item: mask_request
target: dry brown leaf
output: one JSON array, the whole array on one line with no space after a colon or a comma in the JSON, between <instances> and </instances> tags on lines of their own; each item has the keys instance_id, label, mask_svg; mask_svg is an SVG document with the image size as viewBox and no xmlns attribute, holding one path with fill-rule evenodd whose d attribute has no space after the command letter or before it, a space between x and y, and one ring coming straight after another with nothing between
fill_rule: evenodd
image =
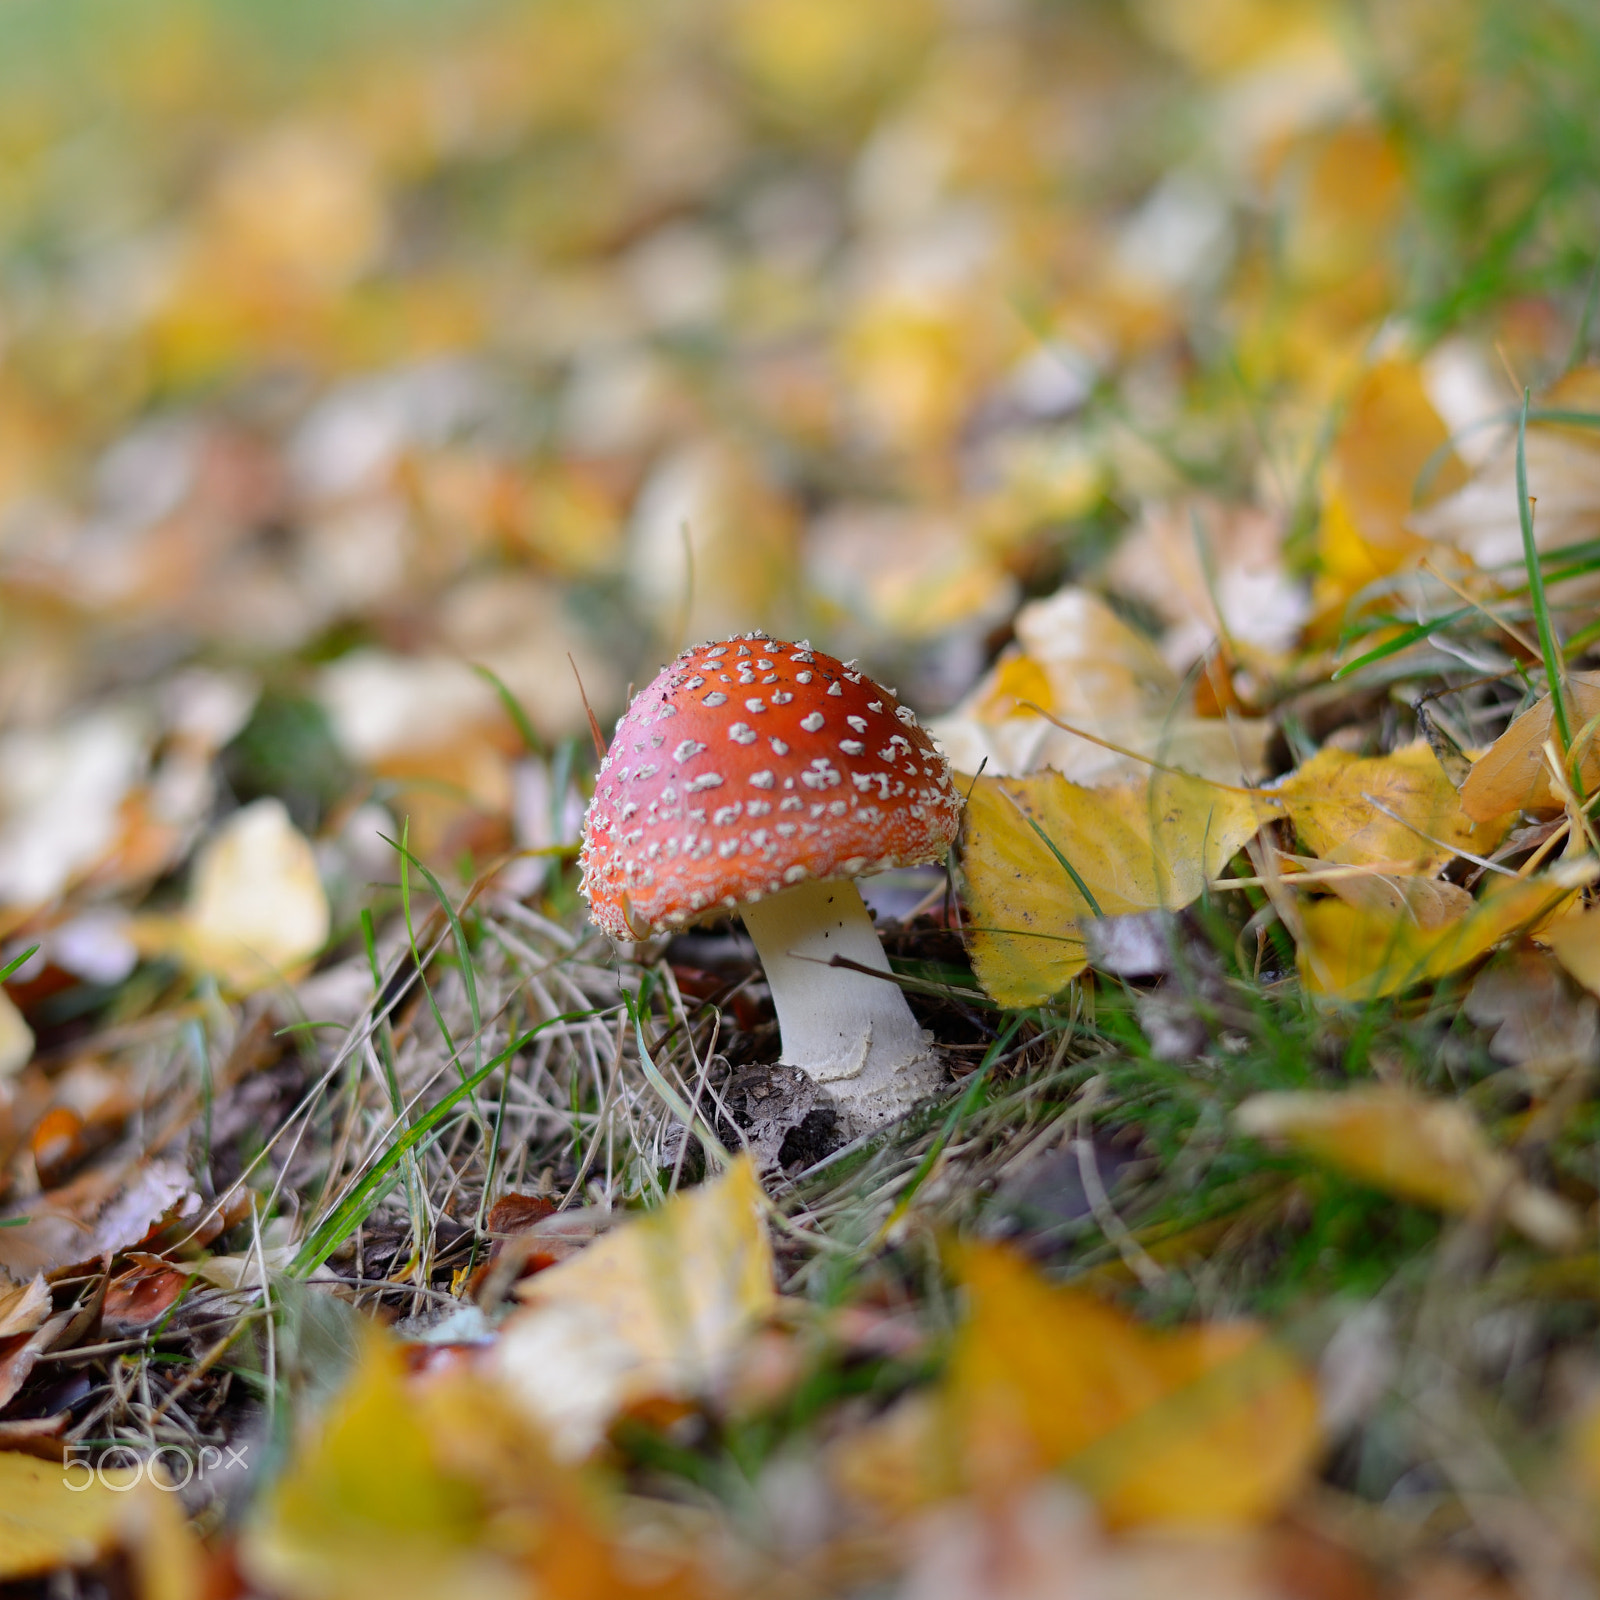
<instances>
[{"instance_id":1,"label":"dry brown leaf","mask_svg":"<svg viewBox=\"0 0 1600 1600\"><path fill-rule=\"evenodd\" d=\"M1427 742L1419 740L1382 757L1360 758L1334 748L1324 748L1271 791L1286 807L1304 844L1313 855L1331 863L1383 862L1426 877L1439 871L1463 851L1482 856L1491 853L1505 832L1506 823L1472 819Z\"/></svg>"},{"instance_id":2,"label":"dry brown leaf","mask_svg":"<svg viewBox=\"0 0 1600 1600\"><path fill-rule=\"evenodd\" d=\"M50 1314L52 1301L49 1288L42 1274L36 1274L29 1282L12 1285L0 1276L0 1339L7 1339L15 1335L30 1333L41 1325Z\"/></svg>"},{"instance_id":3,"label":"dry brown leaf","mask_svg":"<svg viewBox=\"0 0 1600 1600\"><path fill-rule=\"evenodd\" d=\"M963 1247L956 1264L969 1296L969 1314L957 1341L946 1383L968 1482L990 1493L1057 1469L1089 1492L1109 1526L1155 1523L1238 1525L1268 1518L1296 1492L1314 1463L1319 1443L1317 1390L1308 1375L1254 1323L1216 1323L1154 1333L1086 1291L1053 1287L1019 1257L997 1246Z\"/></svg>"},{"instance_id":4,"label":"dry brown leaf","mask_svg":"<svg viewBox=\"0 0 1600 1600\"><path fill-rule=\"evenodd\" d=\"M1554 715L1548 694L1518 716L1492 746L1474 762L1460 791L1461 808L1468 817L1484 822L1513 817L1521 810L1558 810L1562 803L1551 783L1543 746L1554 736ZM1592 730L1585 739L1582 730L1600 714L1600 675L1569 673L1572 701L1569 716L1579 758L1579 774L1585 793L1592 793L1600 779L1600 743Z\"/></svg>"},{"instance_id":5,"label":"dry brown leaf","mask_svg":"<svg viewBox=\"0 0 1600 1600\"><path fill-rule=\"evenodd\" d=\"M1270 799L1174 773L1155 772L1134 783L1090 790L1049 772L1022 779L979 778L971 788L961 850L961 882L967 941L976 973L990 995L1007 1006L1047 1002L1088 963L1082 922L1095 914L1112 916L1159 908L1175 910L1191 903L1273 810Z\"/></svg>"},{"instance_id":6,"label":"dry brown leaf","mask_svg":"<svg viewBox=\"0 0 1600 1600\"><path fill-rule=\"evenodd\" d=\"M1459 1101L1430 1099L1398 1086L1377 1085L1338 1092L1287 1092L1256 1095L1239 1105L1234 1119L1241 1130L1256 1137L1282 1140L1344 1173L1416 1203L1459 1214L1478 1214L1500 1206L1508 1220L1534 1242L1552 1249L1570 1249L1581 1237L1581 1221L1565 1199L1527 1183L1509 1157L1491 1145L1466 1105Z\"/></svg>"},{"instance_id":7,"label":"dry brown leaf","mask_svg":"<svg viewBox=\"0 0 1600 1600\"><path fill-rule=\"evenodd\" d=\"M686 1398L708 1393L735 1350L775 1305L772 1256L763 1215L764 1198L749 1159L741 1158L721 1177L611 1231L586 1249L518 1286L527 1307L506 1320L496 1349L494 1365L509 1389L546 1428L563 1456L583 1456L593 1449L613 1415L629 1404L658 1396Z\"/></svg>"},{"instance_id":8,"label":"dry brown leaf","mask_svg":"<svg viewBox=\"0 0 1600 1600\"><path fill-rule=\"evenodd\" d=\"M1571 1072L1588 1068L1600 1053L1600 1005L1588 994L1574 1000L1555 960L1548 954L1524 949L1495 962L1475 979L1461 1007L1468 1019L1490 1032L1489 1051L1496 1059L1521 1068L1529 1077L1536 1092L1546 1092Z\"/></svg>"},{"instance_id":9,"label":"dry brown leaf","mask_svg":"<svg viewBox=\"0 0 1600 1600\"><path fill-rule=\"evenodd\" d=\"M160 1224L197 1217L202 1203L184 1167L172 1159L145 1160L127 1169L92 1170L62 1188L35 1197L19 1209L27 1222L0 1228L0 1267L14 1278L41 1272L48 1275L66 1267L125 1251L143 1242Z\"/></svg>"}]
</instances>

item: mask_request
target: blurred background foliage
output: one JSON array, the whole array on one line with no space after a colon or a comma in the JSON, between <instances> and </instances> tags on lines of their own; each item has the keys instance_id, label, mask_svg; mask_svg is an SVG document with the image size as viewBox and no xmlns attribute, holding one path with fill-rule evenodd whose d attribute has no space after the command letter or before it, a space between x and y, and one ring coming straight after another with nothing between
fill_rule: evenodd
<instances>
[{"instance_id":1,"label":"blurred background foliage","mask_svg":"<svg viewBox=\"0 0 1600 1600\"><path fill-rule=\"evenodd\" d=\"M419 773L506 813L516 739L475 661L509 687L544 740L583 729L570 652L602 717L685 640L759 625L863 656L930 710L952 704L1003 640L1019 600L1099 572L1123 530L1196 490L1266 510L1299 579L1320 561L1321 458L1357 375L1375 350L1467 352L1432 381L1430 401L1452 423L1465 390L1547 380L1587 348L1599 204L1600 14L1569 0L1412 0L1359 6L1304 0L620 0L75 3L14 0L0 11L0 720L26 729L198 662L272 690L232 766L244 796L284 782L303 821L322 814L343 763L395 782Z\"/></svg>"}]
</instances>

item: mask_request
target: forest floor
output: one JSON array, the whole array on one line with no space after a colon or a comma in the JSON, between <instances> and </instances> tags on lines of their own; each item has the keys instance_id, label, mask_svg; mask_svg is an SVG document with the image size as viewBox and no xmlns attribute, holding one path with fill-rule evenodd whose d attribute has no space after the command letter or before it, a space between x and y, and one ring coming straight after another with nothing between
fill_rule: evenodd
<instances>
[{"instance_id":1,"label":"forest floor","mask_svg":"<svg viewBox=\"0 0 1600 1600\"><path fill-rule=\"evenodd\" d=\"M902 1600L1493 1600L1600 1593L1600 747L1600 15L1560 0L1089 0L463 0L453 5L10 0L0 36L0 1592L43 1597L840 1596ZM897 981L938 1052L939 1086L903 1118L860 1132L786 1103L772 995L736 916L619 946L588 919L576 857L606 728L678 649L755 630L857 661L916 711L957 771L965 816L950 857L862 883Z\"/></svg>"}]
</instances>

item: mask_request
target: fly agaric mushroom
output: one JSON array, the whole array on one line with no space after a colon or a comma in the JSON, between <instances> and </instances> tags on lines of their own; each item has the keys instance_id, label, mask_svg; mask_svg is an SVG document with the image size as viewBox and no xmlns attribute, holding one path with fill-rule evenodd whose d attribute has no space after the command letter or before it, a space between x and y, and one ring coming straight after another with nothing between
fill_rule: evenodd
<instances>
[{"instance_id":1,"label":"fly agaric mushroom","mask_svg":"<svg viewBox=\"0 0 1600 1600\"><path fill-rule=\"evenodd\" d=\"M954 840L961 806L945 758L894 695L854 667L799 643L782 643L760 633L686 650L635 697L618 723L584 822L581 886L597 923L617 939L640 938L727 909L739 910L765 969L781 1029L783 1062L804 1070L829 1093L849 1125L864 1129L895 1117L937 1081L938 1061L889 972L888 963L853 878L940 858ZM885 976L828 965L835 955Z\"/></svg>"}]
</instances>

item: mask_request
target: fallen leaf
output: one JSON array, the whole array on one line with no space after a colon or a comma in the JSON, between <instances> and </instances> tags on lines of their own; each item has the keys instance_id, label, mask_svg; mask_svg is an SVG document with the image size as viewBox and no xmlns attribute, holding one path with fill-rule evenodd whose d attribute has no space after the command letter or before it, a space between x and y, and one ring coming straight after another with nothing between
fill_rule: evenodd
<instances>
[{"instance_id":1,"label":"fallen leaf","mask_svg":"<svg viewBox=\"0 0 1600 1600\"><path fill-rule=\"evenodd\" d=\"M1562 803L1551 784L1543 746L1555 736L1554 715L1549 694L1519 715L1471 768L1460 790L1461 808L1468 817L1484 822L1514 818L1519 811L1558 810ZM1579 758L1579 778L1585 794L1592 794L1600 780L1600 749L1593 728L1585 738L1583 731L1600 713L1600 675L1569 673L1572 705L1569 716Z\"/></svg>"},{"instance_id":2,"label":"fallen leaf","mask_svg":"<svg viewBox=\"0 0 1600 1600\"><path fill-rule=\"evenodd\" d=\"M110 1335L116 1337L155 1325L172 1309L190 1281L190 1274L164 1265L141 1265L113 1280L109 1285L102 1310L102 1319Z\"/></svg>"},{"instance_id":3,"label":"fallen leaf","mask_svg":"<svg viewBox=\"0 0 1600 1600\"><path fill-rule=\"evenodd\" d=\"M1234 1113L1239 1129L1255 1137L1280 1140L1343 1173L1415 1203L1458 1214L1476 1214L1501 1205L1508 1220L1534 1242L1552 1249L1570 1249L1581 1237L1580 1219L1565 1200L1524 1180L1512 1159L1492 1145L1462 1101L1430 1099L1398 1085L1376 1085L1337 1092L1304 1091L1261 1094L1244 1101Z\"/></svg>"},{"instance_id":4,"label":"fallen leaf","mask_svg":"<svg viewBox=\"0 0 1600 1600\"><path fill-rule=\"evenodd\" d=\"M505 1321L495 1356L495 1368L515 1395L547 1429L559 1454L581 1457L595 1447L612 1417L627 1405L655 1397L692 1398L709 1392L734 1351L775 1304L772 1255L762 1215L763 1197L751 1163L742 1157L717 1181L675 1197L517 1287L528 1306Z\"/></svg>"},{"instance_id":5,"label":"fallen leaf","mask_svg":"<svg viewBox=\"0 0 1600 1600\"><path fill-rule=\"evenodd\" d=\"M1465 469L1449 446L1449 433L1429 398L1419 368L1409 360L1393 359L1376 362L1358 381L1327 462L1323 516L1318 535L1320 571L1316 592L1319 613L1337 613L1364 585L1395 570L1426 546L1410 524L1420 494L1435 500L1465 481Z\"/></svg>"},{"instance_id":6,"label":"fallen leaf","mask_svg":"<svg viewBox=\"0 0 1600 1600\"><path fill-rule=\"evenodd\" d=\"M1534 538L1540 551L1554 551L1593 538L1596 511L1600 508L1600 437L1590 428L1533 420L1526 431L1525 460L1529 492L1537 501ZM1504 428L1497 447L1468 482L1446 498L1411 517L1412 527L1425 538L1461 549L1482 570L1521 566L1524 559L1516 485L1516 429ZM1600 369L1591 364L1573 368L1534 401L1537 408L1594 411L1600 404Z\"/></svg>"},{"instance_id":7,"label":"fallen leaf","mask_svg":"<svg viewBox=\"0 0 1600 1600\"><path fill-rule=\"evenodd\" d=\"M66 1335L76 1313L69 1310L51 1316L32 1331L19 1333L0 1341L0 1410L4 1409L21 1390L41 1356Z\"/></svg>"},{"instance_id":8,"label":"fallen leaf","mask_svg":"<svg viewBox=\"0 0 1600 1600\"><path fill-rule=\"evenodd\" d=\"M1367 909L1332 896L1303 906L1298 913L1297 962L1302 979L1311 992L1354 1002L1396 993L1460 969L1483 957L1493 946L1554 909L1574 890L1548 876L1529 880L1495 879L1466 916L1428 927L1408 911Z\"/></svg>"},{"instance_id":9,"label":"fallen leaf","mask_svg":"<svg viewBox=\"0 0 1600 1600\"><path fill-rule=\"evenodd\" d=\"M42 1324L50 1314L52 1301L49 1288L42 1274L36 1274L28 1283L12 1285L0 1278L0 1340L31 1332Z\"/></svg>"},{"instance_id":10,"label":"fallen leaf","mask_svg":"<svg viewBox=\"0 0 1600 1600\"><path fill-rule=\"evenodd\" d=\"M1292 1357L1252 1322L1209 1323L1165 1332L1148 1331L1117 1308L1080 1289L1053 1287L1019 1257L998 1246L963 1247L956 1264L970 1302L952 1357L947 1387L967 1480L991 1493L1057 1470L1090 1494L1107 1524L1241 1524L1267 1519L1297 1491L1313 1467L1319 1444L1316 1385Z\"/></svg>"},{"instance_id":11,"label":"fallen leaf","mask_svg":"<svg viewBox=\"0 0 1600 1600\"><path fill-rule=\"evenodd\" d=\"M49 729L16 729L0 737L0 906L27 908L53 899L97 865L117 842L123 801L145 770L150 732L146 718L130 708L105 708L87 713Z\"/></svg>"},{"instance_id":12,"label":"fallen leaf","mask_svg":"<svg viewBox=\"0 0 1600 1600\"><path fill-rule=\"evenodd\" d=\"M1302 584L1291 579L1284 563L1282 520L1253 506L1223 504L1201 498L1149 506L1131 535L1120 544L1107 569L1107 577L1119 592L1137 597L1155 608L1170 625L1162 647L1165 660L1182 670L1203 657L1220 639L1249 655L1276 657L1291 649L1309 613L1309 599Z\"/></svg>"},{"instance_id":13,"label":"fallen leaf","mask_svg":"<svg viewBox=\"0 0 1600 1600\"><path fill-rule=\"evenodd\" d=\"M1555 960L1547 954L1528 950L1515 952L1489 966L1474 981L1461 1007L1468 1019L1490 1032L1489 1051L1496 1059L1518 1067L1528 1074L1536 1093L1546 1093L1571 1072L1587 1069L1600 1054L1600 1008L1589 994L1574 1000Z\"/></svg>"},{"instance_id":14,"label":"fallen leaf","mask_svg":"<svg viewBox=\"0 0 1600 1600\"><path fill-rule=\"evenodd\" d=\"M441 1466L418 1411L404 1387L404 1364L391 1341L369 1332L351 1382L333 1402L316 1436L302 1444L291 1464L260 1503L240 1545L242 1564L252 1580L270 1591L291 1596L425 1596L459 1593L510 1600L526 1591L508 1554L482 1545L486 1506L480 1487Z\"/></svg>"},{"instance_id":15,"label":"fallen leaf","mask_svg":"<svg viewBox=\"0 0 1600 1600\"><path fill-rule=\"evenodd\" d=\"M1138 756L1229 784L1259 773L1267 728L1263 719L1201 717L1184 698L1178 677L1148 640L1123 621L1100 596L1070 585L1049 598L1023 606L1013 623L1018 642L948 715L930 720L929 729L955 767L963 773L1020 776L1050 768L1079 783L1100 784L1142 778L1148 769ZM1073 727L1136 754L1132 757L1073 732Z\"/></svg>"},{"instance_id":16,"label":"fallen leaf","mask_svg":"<svg viewBox=\"0 0 1600 1600\"><path fill-rule=\"evenodd\" d=\"M1082 925L1085 918L1158 909L1177 910L1192 902L1264 820L1275 814L1270 799L1174 773L1155 772L1139 781L1101 789L1084 788L1052 772L1021 779L978 778L970 792L961 850L960 874L967 940L976 973L989 994L1004 1005L1037 1005L1048 1001L1089 962Z\"/></svg>"},{"instance_id":17,"label":"fallen leaf","mask_svg":"<svg viewBox=\"0 0 1600 1600\"><path fill-rule=\"evenodd\" d=\"M4 988L0 986L0 1081L15 1075L31 1060L35 1046L35 1036L21 1013Z\"/></svg>"},{"instance_id":18,"label":"fallen leaf","mask_svg":"<svg viewBox=\"0 0 1600 1600\"><path fill-rule=\"evenodd\" d=\"M408 1382L402 1350L382 1333L368 1329L353 1376L256 1507L240 1541L240 1563L251 1582L287 1600L382 1600L458 1593L493 1600L537 1594L550 1600L696 1600L719 1590L703 1573L688 1583L680 1553L623 1546L604 1480L552 1457L539 1432L501 1389L460 1368Z\"/></svg>"},{"instance_id":19,"label":"fallen leaf","mask_svg":"<svg viewBox=\"0 0 1600 1600\"><path fill-rule=\"evenodd\" d=\"M912 1533L912 1557L901 1600L1078 1600L1145 1600L1180 1594L1187 1600L1284 1600L1268 1543L1252 1529L1190 1532L1161 1528L1108 1537L1087 1498L1066 1484L1045 1480L1002 1500L967 1501L928 1513Z\"/></svg>"},{"instance_id":20,"label":"fallen leaf","mask_svg":"<svg viewBox=\"0 0 1600 1600\"><path fill-rule=\"evenodd\" d=\"M1593 994L1600 995L1600 913L1588 911L1574 916L1564 916L1553 920L1540 936L1549 946L1567 972Z\"/></svg>"},{"instance_id":21,"label":"fallen leaf","mask_svg":"<svg viewBox=\"0 0 1600 1600\"><path fill-rule=\"evenodd\" d=\"M1411 875L1402 861L1400 870L1386 871L1377 863L1369 864L1369 870L1328 875L1324 863L1316 858L1277 851L1275 860L1300 868L1300 873L1284 873L1283 880L1286 887L1314 888L1329 892L1356 910L1383 921L1408 918L1424 930L1436 930L1461 919L1471 911L1475 903L1470 893L1455 883L1442 879Z\"/></svg>"},{"instance_id":22,"label":"fallen leaf","mask_svg":"<svg viewBox=\"0 0 1600 1600\"><path fill-rule=\"evenodd\" d=\"M161 1224L197 1217L202 1203L184 1167L173 1160L145 1159L127 1169L104 1172L92 1169L62 1188L30 1199L19 1211L28 1220L0 1228L0 1268L15 1277L42 1272L48 1275L69 1266L120 1253L144 1242Z\"/></svg>"},{"instance_id":23,"label":"fallen leaf","mask_svg":"<svg viewBox=\"0 0 1600 1600\"><path fill-rule=\"evenodd\" d=\"M86 1484L67 1474L61 1465L14 1452L0 1452L0 1579L14 1581L96 1561L126 1539L159 1492L139 1487L139 1468L108 1468L92 1475Z\"/></svg>"},{"instance_id":24,"label":"fallen leaf","mask_svg":"<svg viewBox=\"0 0 1600 1600\"><path fill-rule=\"evenodd\" d=\"M1472 819L1427 742L1418 740L1382 757L1359 758L1335 748L1324 748L1270 792L1284 804L1306 849L1326 862L1347 864L1380 862L1427 877L1439 871L1463 851L1482 856L1491 853L1506 830L1506 824Z\"/></svg>"},{"instance_id":25,"label":"fallen leaf","mask_svg":"<svg viewBox=\"0 0 1600 1600\"><path fill-rule=\"evenodd\" d=\"M136 942L149 953L176 953L195 968L214 974L234 991L244 992L293 976L311 961L327 940L331 915L310 843L293 825L281 800L262 798L234 813L196 855L186 907L179 918L149 916L135 919L129 929Z\"/></svg>"}]
</instances>

